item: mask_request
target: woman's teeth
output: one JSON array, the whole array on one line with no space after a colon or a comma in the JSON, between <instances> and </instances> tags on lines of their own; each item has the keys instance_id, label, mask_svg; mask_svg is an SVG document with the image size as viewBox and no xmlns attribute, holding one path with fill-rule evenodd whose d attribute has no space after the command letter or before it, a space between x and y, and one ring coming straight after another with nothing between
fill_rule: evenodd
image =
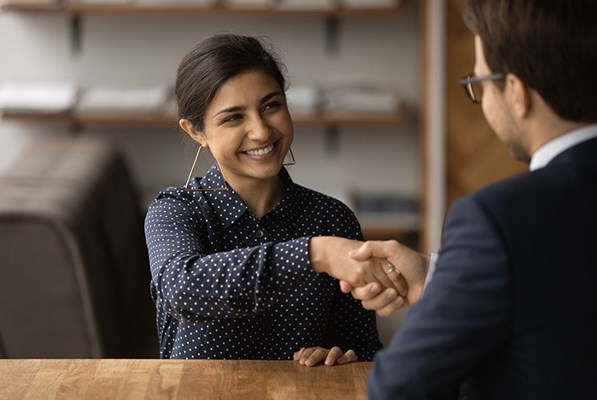
<instances>
[{"instance_id":1,"label":"woman's teeth","mask_svg":"<svg viewBox=\"0 0 597 400\"><path fill-rule=\"evenodd\" d=\"M265 148L254 150L250 150L246 152L248 155L253 156L262 156L269 153L273 150L274 146L275 145L271 145Z\"/></svg>"}]
</instances>

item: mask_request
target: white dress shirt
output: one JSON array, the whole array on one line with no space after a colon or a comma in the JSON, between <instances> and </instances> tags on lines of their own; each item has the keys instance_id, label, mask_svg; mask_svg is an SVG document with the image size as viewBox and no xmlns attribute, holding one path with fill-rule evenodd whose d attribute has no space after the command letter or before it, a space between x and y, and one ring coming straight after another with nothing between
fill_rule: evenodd
<instances>
[{"instance_id":1,"label":"white dress shirt","mask_svg":"<svg viewBox=\"0 0 597 400\"><path fill-rule=\"evenodd\" d=\"M597 137L597 124L589 125L562 135L548 142L535 151L531 159L530 166L531 171L544 167L554 158L566 150L580 143Z\"/></svg>"}]
</instances>

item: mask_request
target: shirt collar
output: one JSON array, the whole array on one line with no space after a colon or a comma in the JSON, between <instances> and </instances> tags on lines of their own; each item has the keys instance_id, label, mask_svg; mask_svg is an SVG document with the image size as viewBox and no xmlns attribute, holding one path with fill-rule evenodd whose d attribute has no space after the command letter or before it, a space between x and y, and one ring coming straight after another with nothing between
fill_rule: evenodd
<instances>
[{"instance_id":1,"label":"shirt collar","mask_svg":"<svg viewBox=\"0 0 597 400\"><path fill-rule=\"evenodd\" d=\"M597 124L592 124L572 131L556 138L548 142L535 151L531 159L531 162L529 167L531 171L545 167L547 164L557 156L566 150L578 144L593 138L597 138Z\"/></svg>"},{"instance_id":2,"label":"shirt collar","mask_svg":"<svg viewBox=\"0 0 597 400\"><path fill-rule=\"evenodd\" d=\"M223 228L227 228L242 216L249 209L231 186L226 185L222 176L216 165L213 165L201 179L196 178L192 180L190 186L194 189L216 189L214 190L198 191L193 193L200 193L211 204L211 208L221 222ZM279 174L286 189L283 197L276 209L280 206L285 209L292 206L289 202L295 189L295 185L286 169L282 167ZM226 189L218 189L226 186Z\"/></svg>"}]
</instances>

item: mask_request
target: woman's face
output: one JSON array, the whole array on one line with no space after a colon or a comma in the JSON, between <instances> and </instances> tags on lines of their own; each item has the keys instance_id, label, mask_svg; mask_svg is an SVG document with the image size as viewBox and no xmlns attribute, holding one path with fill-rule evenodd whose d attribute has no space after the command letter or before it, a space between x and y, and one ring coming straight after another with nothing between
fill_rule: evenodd
<instances>
[{"instance_id":1,"label":"woman's face","mask_svg":"<svg viewBox=\"0 0 597 400\"><path fill-rule=\"evenodd\" d=\"M231 78L220 87L206 110L204 121L204 131L193 137L204 146L209 148L217 162L224 177L232 187L247 183L251 180L262 180L277 177L293 139L293 124L287 107L285 94L274 78L259 70L250 70Z\"/></svg>"}]
</instances>

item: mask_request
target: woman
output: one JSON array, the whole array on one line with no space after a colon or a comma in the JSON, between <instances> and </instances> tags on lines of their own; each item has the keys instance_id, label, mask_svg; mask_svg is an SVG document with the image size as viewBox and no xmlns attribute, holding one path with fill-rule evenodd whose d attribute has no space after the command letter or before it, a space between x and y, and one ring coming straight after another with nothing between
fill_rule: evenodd
<instances>
[{"instance_id":1,"label":"woman","mask_svg":"<svg viewBox=\"0 0 597 400\"><path fill-rule=\"evenodd\" d=\"M157 307L157 324L162 358L247 359L295 359L308 366L324 362L329 365L370 359L380 347L373 313L362 308L359 302L341 291L337 281L323 272L334 274L325 258L331 241L335 250L347 251L357 247L362 236L358 222L352 212L341 202L293 183L283 164L293 140L293 126L287 107L282 64L255 38L224 33L207 39L186 54L179 67L176 88L180 126L192 139L211 152L217 163L201 178L190 179L185 188L170 188L161 192L149 208L145 226L152 276L152 295ZM361 268L361 282L388 281L381 263L371 261L368 268ZM358 269L347 263L345 271Z\"/></svg>"}]
</instances>

